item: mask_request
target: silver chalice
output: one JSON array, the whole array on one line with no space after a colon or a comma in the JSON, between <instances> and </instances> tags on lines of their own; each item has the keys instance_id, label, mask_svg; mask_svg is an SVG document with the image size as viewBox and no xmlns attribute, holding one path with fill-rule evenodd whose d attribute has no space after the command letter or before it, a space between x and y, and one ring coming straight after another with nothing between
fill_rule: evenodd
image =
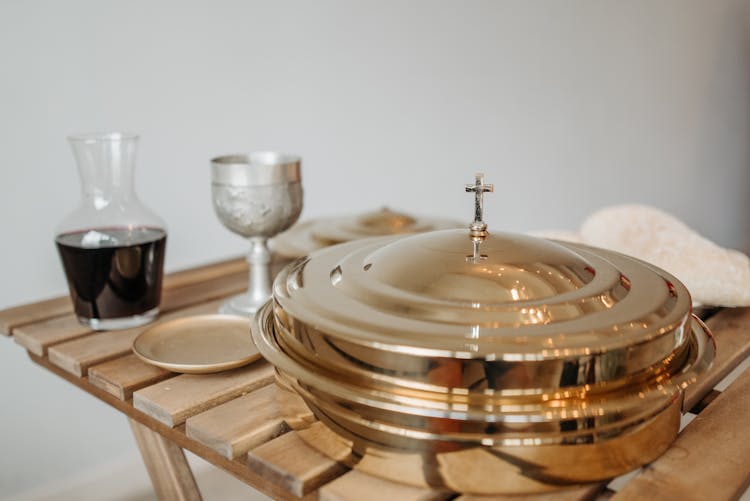
<instances>
[{"instance_id":1,"label":"silver chalice","mask_svg":"<svg viewBox=\"0 0 750 501\"><path fill-rule=\"evenodd\" d=\"M219 312L251 316L267 301L271 293L270 253L267 246L268 239L290 227L299 217L303 203L303 191L301 185L301 159L297 156L268 152L253 152L255 153L222 156L212 159L211 175L213 207L219 219L226 228L250 240L250 250L246 258L249 264L249 288L247 293L232 297L221 305Z\"/></svg>"}]
</instances>

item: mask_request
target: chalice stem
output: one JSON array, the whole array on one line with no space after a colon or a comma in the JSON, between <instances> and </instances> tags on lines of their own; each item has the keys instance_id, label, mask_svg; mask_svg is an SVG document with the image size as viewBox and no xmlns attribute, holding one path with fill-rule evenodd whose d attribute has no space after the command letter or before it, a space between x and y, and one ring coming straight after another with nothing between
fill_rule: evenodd
<instances>
[{"instance_id":1,"label":"chalice stem","mask_svg":"<svg viewBox=\"0 0 750 501\"><path fill-rule=\"evenodd\" d=\"M249 265L249 283L248 294L250 298L250 303L254 305L262 305L271 296L271 275L270 271L271 255L267 246L267 238L263 237L253 237L248 239L250 243L250 250L247 256L247 261Z\"/></svg>"}]
</instances>

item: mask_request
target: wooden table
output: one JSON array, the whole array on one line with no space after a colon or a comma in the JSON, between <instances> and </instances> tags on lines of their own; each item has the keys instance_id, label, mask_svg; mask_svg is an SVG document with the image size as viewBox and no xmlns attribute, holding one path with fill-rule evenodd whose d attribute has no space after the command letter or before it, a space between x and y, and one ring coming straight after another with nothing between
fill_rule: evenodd
<instances>
[{"instance_id":1,"label":"wooden table","mask_svg":"<svg viewBox=\"0 0 750 501\"><path fill-rule=\"evenodd\" d=\"M296 431L290 431L277 412L272 368L263 360L233 371L209 375L178 375L143 363L131 353L131 342L146 327L96 333L76 322L69 299L65 296L0 311L0 333L13 337L34 362L126 414L159 499L200 499L200 494L183 452L185 448L275 499L370 500L419 500L456 498L456 493L399 485L349 470L308 447ZM743 371L723 393L713 388L750 354L750 309L726 309L708 320L718 343L718 358L707 376L687 390L684 409L697 416L681 432L669 451L635 475L616 494L603 483L534 498L547 500L628 499L701 499L722 500L737 499L750 484L750 370ZM214 311L222 298L247 288L247 266L242 258L170 274L165 279L161 320ZM504 498L496 497L459 496L460 501ZM318 422L306 433L328 433Z\"/></svg>"}]
</instances>

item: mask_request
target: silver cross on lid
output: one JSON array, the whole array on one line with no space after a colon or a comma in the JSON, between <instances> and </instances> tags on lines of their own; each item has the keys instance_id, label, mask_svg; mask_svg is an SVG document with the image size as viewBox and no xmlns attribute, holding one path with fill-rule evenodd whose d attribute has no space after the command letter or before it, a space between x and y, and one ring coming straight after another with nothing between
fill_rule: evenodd
<instances>
[{"instance_id":1,"label":"silver cross on lid","mask_svg":"<svg viewBox=\"0 0 750 501\"><path fill-rule=\"evenodd\" d=\"M471 239L484 239L487 234L487 225L483 220L483 196L485 192L494 192L494 184L484 184L484 174L479 172L475 174L475 183L465 185L465 192L474 192L475 198L475 202L474 221L469 225Z\"/></svg>"}]
</instances>

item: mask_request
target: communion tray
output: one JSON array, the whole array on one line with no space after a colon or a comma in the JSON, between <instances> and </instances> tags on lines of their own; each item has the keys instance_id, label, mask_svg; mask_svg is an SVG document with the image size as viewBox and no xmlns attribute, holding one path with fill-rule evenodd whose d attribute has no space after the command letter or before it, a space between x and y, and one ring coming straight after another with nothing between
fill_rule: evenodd
<instances>
[{"instance_id":1,"label":"communion tray","mask_svg":"<svg viewBox=\"0 0 750 501\"><path fill-rule=\"evenodd\" d=\"M313 441L309 444L331 457L370 474L413 485L430 486L469 494L504 494L538 492L612 478L651 461L664 452L678 431L684 389L711 365L716 346L703 323L691 314L691 298L685 287L665 271L617 252L508 233L487 233L479 215L469 230L445 230L414 235L359 240L320 250L287 266L275 280L272 300L259 311L253 323L253 337L262 355L276 367L288 424L297 430L311 424L303 417L308 409L332 430L339 446Z\"/></svg>"}]
</instances>

